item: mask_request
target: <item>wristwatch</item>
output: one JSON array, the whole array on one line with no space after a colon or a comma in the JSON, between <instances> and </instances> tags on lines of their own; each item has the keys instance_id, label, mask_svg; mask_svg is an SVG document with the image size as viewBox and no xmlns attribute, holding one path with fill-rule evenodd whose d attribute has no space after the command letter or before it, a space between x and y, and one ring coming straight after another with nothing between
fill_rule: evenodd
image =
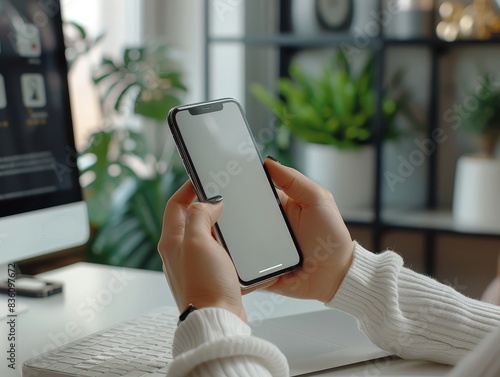
<instances>
[{"instance_id":1,"label":"wristwatch","mask_svg":"<svg viewBox=\"0 0 500 377\"><path fill-rule=\"evenodd\" d=\"M184 311L180 314L179 319L177 325L178 326L186 319L188 315L197 309L190 303L185 311Z\"/></svg>"}]
</instances>

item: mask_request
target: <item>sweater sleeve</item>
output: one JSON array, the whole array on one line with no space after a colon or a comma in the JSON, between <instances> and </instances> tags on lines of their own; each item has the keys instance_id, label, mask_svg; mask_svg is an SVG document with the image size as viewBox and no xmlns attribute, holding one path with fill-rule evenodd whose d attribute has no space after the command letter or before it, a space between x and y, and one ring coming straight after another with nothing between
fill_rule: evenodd
<instances>
[{"instance_id":1,"label":"sweater sleeve","mask_svg":"<svg viewBox=\"0 0 500 377\"><path fill-rule=\"evenodd\" d=\"M480 343L482 339L500 325L500 307L488 304L466 297L452 288L404 267L402 258L394 252L388 251L377 255L366 250L356 243L352 265L334 297L326 305L346 312L358 319L359 326L376 345L403 358L414 359L423 359L442 363L455 364L467 353Z\"/></svg>"},{"instance_id":2,"label":"sweater sleeve","mask_svg":"<svg viewBox=\"0 0 500 377\"><path fill-rule=\"evenodd\" d=\"M285 377L289 375L288 364L285 357L276 346L264 340L251 336L250 327L234 314L226 310L214 308L206 308L195 311L180 325L175 334L172 353L174 358L170 365L168 372L168 377L208 377L214 376L227 377L266 377L270 376Z\"/></svg>"}]
</instances>

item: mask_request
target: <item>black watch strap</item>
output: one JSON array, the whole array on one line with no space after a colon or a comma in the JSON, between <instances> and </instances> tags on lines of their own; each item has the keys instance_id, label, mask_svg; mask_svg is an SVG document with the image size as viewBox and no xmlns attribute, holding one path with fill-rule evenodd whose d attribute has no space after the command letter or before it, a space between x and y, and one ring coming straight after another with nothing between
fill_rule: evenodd
<instances>
[{"instance_id":1,"label":"black watch strap","mask_svg":"<svg viewBox=\"0 0 500 377\"><path fill-rule=\"evenodd\" d=\"M189 304L186 310L180 314L178 322L178 326L186 319L189 314L196 310L196 308L191 304Z\"/></svg>"}]
</instances>

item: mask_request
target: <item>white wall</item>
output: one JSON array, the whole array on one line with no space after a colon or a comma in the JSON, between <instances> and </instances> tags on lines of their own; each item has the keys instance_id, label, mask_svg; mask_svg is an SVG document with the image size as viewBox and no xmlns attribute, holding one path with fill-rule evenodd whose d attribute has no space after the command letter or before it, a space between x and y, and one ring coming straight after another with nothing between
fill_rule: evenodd
<instances>
[{"instance_id":1,"label":"white wall","mask_svg":"<svg viewBox=\"0 0 500 377\"><path fill-rule=\"evenodd\" d=\"M150 39L158 38L170 44L178 51L185 81L189 90L185 101L190 102L201 101L203 98L203 69L204 65L203 54L203 34L204 22L203 13L203 1L199 0L185 0L181 1L167 0L149 0L144 2L144 32L145 38Z\"/></svg>"},{"instance_id":2,"label":"white wall","mask_svg":"<svg viewBox=\"0 0 500 377\"><path fill-rule=\"evenodd\" d=\"M62 11L63 19L77 22L83 25L89 34L95 37L103 32L107 35L98 48L94 50L92 54L81 59L72 69L69 76L70 90L76 142L78 150L84 146L89 134L100 125L102 121L97 94L91 81L92 69L100 60L104 52L108 56L119 57L125 45L135 45L141 43L143 39L142 26L143 22L142 11L142 0L88 0L84 1L64 0L62 4Z\"/></svg>"}]
</instances>

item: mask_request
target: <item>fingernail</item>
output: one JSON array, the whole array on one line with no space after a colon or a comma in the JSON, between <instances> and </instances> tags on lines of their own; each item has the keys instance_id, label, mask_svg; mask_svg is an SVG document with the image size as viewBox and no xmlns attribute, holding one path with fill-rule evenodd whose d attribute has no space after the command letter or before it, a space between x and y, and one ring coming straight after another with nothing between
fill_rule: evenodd
<instances>
[{"instance_id":1,"label":"fingernail","mask_svg":"<svg viewBox=\"0 0 500 377\"><path fill-rule=\"evenodd\" d=\"M273 157L269 155L267 155L266 158L268 158L275 162L279 164L281 164L281 162Z\"/></svg>"},{"instance_id":2,"label":"fingernail","mask_svg":"<svg viewBox=\"0 0 500 377\"><path fill-rule=\"evenodd\" d=\"M222 200L223 202L223 197L220 195L216 195L218 196L215 196L211 198L207 199L207 202L211 204L217 204L221 202Z\"/></svg>"}]
</instances>

